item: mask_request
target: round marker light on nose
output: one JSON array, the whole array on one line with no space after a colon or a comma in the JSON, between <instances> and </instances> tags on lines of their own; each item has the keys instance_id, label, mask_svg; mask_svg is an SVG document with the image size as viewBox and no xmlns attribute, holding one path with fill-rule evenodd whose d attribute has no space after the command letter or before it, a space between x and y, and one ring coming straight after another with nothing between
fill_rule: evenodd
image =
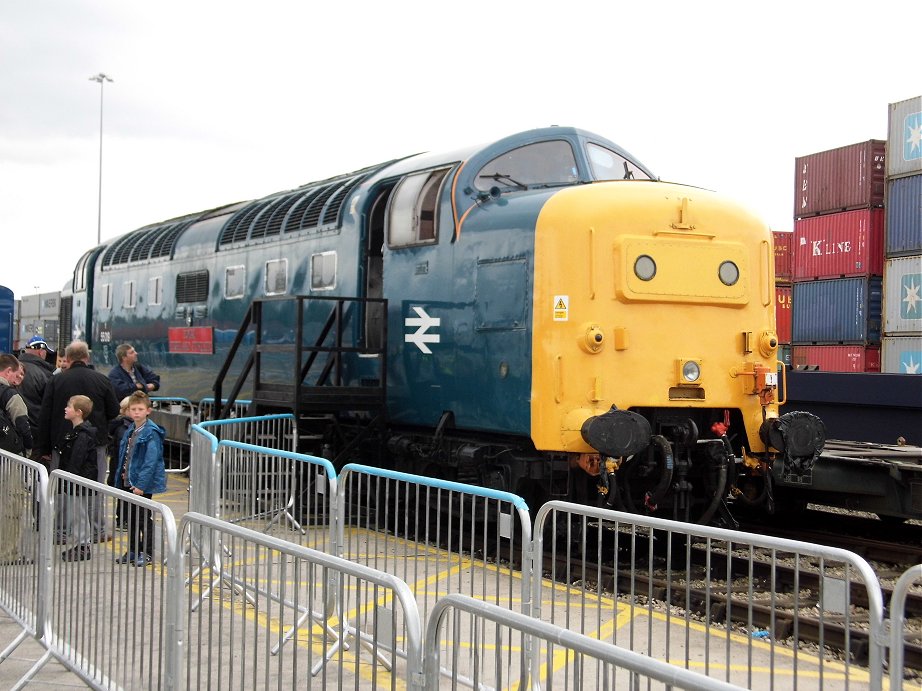
<instances>
[{"instance_id":1,"label":"round marker light on nose","mask_svg":"<svg viewBox=\"0 0 922 691\"><path fill-rule=\"evenodd\" d=\"M634 266L635 275L639 278L644 281L652 280L656 273L656 263L649 255L641 255L636 259Z\"/></svg>"},{"instance_id":2,"label":"round marker light on nose","mask_svg":"<svg viewBox=\"0 0 922 691\"><path fill-rule=\"evenodd\" d=\"M689 361L683 364L682 372L684 379L689 382L694 382L698 380L700 376L700 369L697 363L693 361Z\"/></svg>"}]
</instances>

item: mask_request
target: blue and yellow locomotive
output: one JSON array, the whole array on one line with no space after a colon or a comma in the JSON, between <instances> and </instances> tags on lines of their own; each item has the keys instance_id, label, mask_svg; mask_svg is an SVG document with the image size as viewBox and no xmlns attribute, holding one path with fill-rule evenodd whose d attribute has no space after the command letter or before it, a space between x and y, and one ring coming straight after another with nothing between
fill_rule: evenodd
<instances>
[{"instance_id":1,"label":"blue and yellow locomotive","mask_svg":"<svg viewBox=\"0 0 922 691\"><path fill-rule=\"evenodd\" d=\"M164 394L195 399L210 395L250 398L259 409L292 408L317 434L302 434L307 450L344 460L376 443L381 461L399 468L517 492L535 503L558 497L704 522L728 516L726 499L756 503L770 498L770 465L782 462L788 479L809 471L825 441L821 421L799 412L780 417L771 235L767 227L746 210L707 190L658 181L649 169L611 141L578 129L554 127L525 132L465 151L411 156L250 202L238 203L141 228L90 251L78 262L73 283L74 334L90 341L97 363L112 365L115 345L129 341L162 377ZM214 377L222 367L232 377L225 386ZM354 443L363 424L376 430Z\"/></svg>"}]
</instances>

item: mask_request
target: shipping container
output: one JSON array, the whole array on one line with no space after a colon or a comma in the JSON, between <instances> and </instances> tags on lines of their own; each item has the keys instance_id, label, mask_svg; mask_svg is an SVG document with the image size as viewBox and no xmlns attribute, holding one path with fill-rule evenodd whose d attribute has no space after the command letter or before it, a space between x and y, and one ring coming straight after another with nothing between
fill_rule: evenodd
<instances>
[{"instance_id":1,"label":"shipping container","mask_svg":"<svg viewBox=\"0 0 922 691\"><path fill-rule=\"evenodd\" d=\"M872 208L798 219L795 223L793 257L793 279L798 281L857 276L883 275L884 209Z\"/></svg>"},{"instance_id":2,"label":"shipping container","mask_svg":"<svg viewBox=\"0 0 922 691\"><path fill-rule=\"evenodd\" d=\"M774 231L773 236L775 275L776 282L784 282L791 281L793 275L792 270L793 232L787 231Z\"/></svg>"},{"instance_id":3,"label":"shipping container","mask_svg":"<svg viewBox=\"0 0 922 691\"><path fill-rule=\"evenodd\" d=\"M818 367L819 371L840 372L881 372L881 346L843 345L810 346L793 346L792 363L793 367Z\"/></svg>"},{"instance_id":4,"label":"shipping container","mask_svg":"<svg viewBox=\"0 0 922 691\"><path fill-rule=\"evenodd\" d=\"M787 344L783 344L778 347L777 360L785 366L790 367L792 366L792 352L793 346Z\"/></svg>"},{"instance_id":5,"label":"shipping container","mask_svg":"<svg viewBox=\"0 0 922 691\"><path fill-rule=\"evenodd\" d=\"M916 174L922 172L922 96L889 104L887 173L888 177Z\"/></svg>"},{"instance_id":6,"label":"shipping container","mask_svg":"<svg viewBox=\"0 0 922 691\"><path fill-rule=\"evenodd\" d=\"M886 229L885 252L887 257L922 254L922 174L887 181L888 193L886 208Z\"/></svg>"},{"instance_id":7,"label":"shipping container","mask_svg":"<svg viewBox=\"0 0 922 691\"><path fill-rule=\"evenodd\" d=\"M882 279L878 277L810 281L793 284L792 305L792 340L795 345L842 344L876 344L880 342L881 329Z\"/></svg>"},{"instance_id":8,"label":"shipping container","mask_svg":"<svg viewBox=\"0 0 922 691\"><path fill-rule=\"evenodd\" d=\"M900 336L896 337L884 337L882 344L882 371L887 373L910 374L922 374L922 336Z\"/></svg>"},{"instance_id":9,"label":"shipping container","mask_svg":"<svg viewBox=\"0 0 922 691\"><path fill-rule=\"evenodd\" d=\"M885 142L877 139L795 158L795 199L794 218L861 208L883 207L885 174Z\"/></svg>"},{"instance_id":10,"label":"shipping container","mask_svg":"<svg viewBox=\"0 0 922 691\"><path fill-rule=\"evenodd\" d=\"M922 334L922 255L909 257L903 257L887 260L885 267L883 287L883 296L884 318L883 331L885 335L915 335Z\"/></svg>"},{"instance_id":11,"label":"shipping container","mask_svg":"<svg viewBox=\"0 0 922 691\"><path fill-rule=\"evenodd\" d=\"M776 302L775 306L776 324L776 332L779 342L783 344L791 343L792 333L791 329L792 321L792 312L791 308L792 292L792 285L776 285Z\"/></svg>"}]
</instances>

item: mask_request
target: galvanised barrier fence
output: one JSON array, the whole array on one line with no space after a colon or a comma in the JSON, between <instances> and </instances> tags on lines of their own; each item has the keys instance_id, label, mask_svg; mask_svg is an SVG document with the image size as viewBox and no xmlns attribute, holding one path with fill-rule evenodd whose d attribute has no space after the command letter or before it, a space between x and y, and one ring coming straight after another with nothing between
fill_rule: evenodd
<instances>
[{"instance_id":1,"label":"galvanised barrier fence","mask_svg":"<svg viewBox=\"0 0 922 691\"><path fill-rule=\"evenodd\" d=\"M52 657L83 679L88 686L99 688L123 687L172 688L174 677L175 613L169 611L170 593L178 590L168 571L153 563L176 558L176 525L172 512L165 505L61 471L51 472L45 501L41 501L39 526L41 550L38 560L42 569L39 611L44 619L36 636L46 648L46 654L25 676L23 683L35 675ZM109 543L93 544L86 507L101 496L107 505L120 504L128 535L132 535L142 523L151 539L145 555L127 554L133 547L126 535L119 536L126 553L116 557ZM58 515L64 515L67 532L56 536L53 529Z\"/></svg>"},{"instance_id":2,"label":"galvanised barrier fence","mask_svg":"<svg viewBox=\"0 0 922 691\"><path fill-rule=\"evenodd\" d=\"M525 550L531 543L531 523L525 502L516 495L484 488L349 463L340 471L337 498L337 554L351 561L397 576L409 584L425 620L440 597L447 593L459 593L512 610L528 613L531 607L529 570L532 562ZM362 639L360 630L349 630L342 644ZM467 656L477 651L463 646L451 652L455 655ZM522 665L520 660L505 659L506 664ZM519 647L519 656L524 658L528 651Z\"/></svg>"},{"instance_id":3,"label":"galvanised barrier fence","mask_svg":"<svg viewBox=\"0 0 922 691\"><path fill-rule=\"evenodd\" d=\"M336 479L318 458L288 458L339 482L336 492L324 491L327 516L319 520L317 503L293 504L295 516L319 522L332 556L403 581L432 618L435 608L424 588L431 588L436 603L447 594L463 593L474 599L484 598L510 615L502 626L519 632L521 647L504 632L493 647L460 648L456 630L440 643L439 658L456 660L457 673L446 667L435 681L428 674L403 681L436 689L447 678L466 684L472 670L497 669L505 680L525 662L532 668L528 683L535 687L577 674L587 680L582 658L573 646L556 655L515 622L520 614L555 628L558 641L574 633L608 646L662 659L703 679L702 684L805 688L829 686L881 689L886 646L905 643L901 619L894 614L887 638L879 585L866 562L843 550L554 502L539 509L532 538L525 506L513 500L502 511L480 494L485 490L356 466ZM306 522L270 521L259 511L242 514L217 540L193 522L175 558L167 558L166 573L182 560L192 570L163 581L174 588L167 601L191 603L172 614L167 607L164 631L189 631L179 618L220 603L216 616L241 619L239 631L268 626L272 633L269 655L281 655L286 647L321 646L309 670L318 675L356 653L377 670L359 686L393 683L392 669L409 674L414 664L402 633L389 648L379 644L408 624L394 617L391 596L352 592L332 568L310 577L320 593L302 601L288 597L293 577L280 578L250 546L265 538L297 544ZM175 673L191 646L214 665L227 663L211 639L174 637L179 650L164 646L159 664L153 665L154 649L146 642L140 663L113 663L93 651L94 640L67 620L70 598L54 599L69 579L39 581L40 602L51 603L47 626L33 613L16 619L37 622L27 631L92 684L130 674L126 687L145 674L164 688L181 688ZM227 511L219 501L224 454L267 469L289 453L229 439L228 429L245 439L266 422L237 420L237 428L225 427L222 441L203 428L193 435L191 476L214 488L199 498L216 512ZM90 562L52 564L59 559L48 522L37 562L49 569L84 568ZM827 644L867 655L866 671L847 656L837 661L823 653ZM902 685L901 648L892 648L890 688ZM57 472L62 481L110 494L116 491ZM0 594L3 610L32 610L4 590ZM57 503L38 497L39 517L58 512ZM917 566L901 582L904 592L919 576ZM806 625L793 614L813 611L815 622ZM234 529L262 536L247 543ZM528 573L531 585L507 586ZM425 566L428 559L446 559L442 568ZM26 470L30 462L4 454ZM758 552L767 550L768 566L760 563ZM447 557L440 553L444 547L460 553ZM782 578L784 569L793 570L793 580ZM866 611L863 622L856 613L858 604ZM284 621L272 617L275 610L286 613ZM121 654L138 655L133 644ZM819 642L811 646L801 642L812 636ZM361 618L374 611L373 624ZM891 606L899 605L899 587Z\"/></svg>"},{"instance_id":4,"label":"galvanised barrier fence","mask_svg":"<svg viewBox=\"0 0 922 691\"><path fill-rule=\"evenodd\" d=\"M191 400L181 397L173 397L151 396L152 409L151 419L165 429L164 450L165 470L169 473L187 473L190 465L190 453L189 442L192 423L197 422L198 408Z\"/></svg>"},{"instance_id":5,"label":"galvanised barrier fence","mask_svg":"<svg viewBox=\"0 0 922 691\"><path fill-rule=\"evenodd\" d=\"M9 657L22 641L29 637L41 638L44 634L45 593L47 592L46 573L42 560L44 552L40 546L39 516L48 513L48 473L42 465L15 455L0 452L0 607L22 627L22 633L0 653L0 662Z\"/></svg>"},{"instance_id":6,"label":"galvanised barrier fence","mask_svg":"<svg viewBox=\"0 0 922 691\"><path fill-rule=\"evenodd\" d=\"M535 617L649 656L659 656L683 667L745 687L766 683L773 689L796 683L798 689L847 685L881 689L885 647L882 589L868 562L851 552L814 544L690 524L554 501L539 508L535 521L534 562L550 564L546 579L535 568ZM867 673L851 660L862 652L867 656ZM852 652L840 658L823 650L826 646Z\"/></svg>"},{"instance_id":7,"label":"galvanised barrier fence","mask_svg":"<svg viewBox=\"0 0 922 691\"><path fill-rule=\"evenodd\" d=\"M415 599L406 583L389 574L224 521L190 512L182 517L179 568L186 584L181 611L182 638L188 641L177 688L196 689L254 688L394 688L397 683L421 688L422 623ZM226 587L213 589L207 563L196 548L202 543L212 546L204 554L227 549L220 576ZM363 631L361 642L352 647L339 645L348 631ZM402 658L394 655L399 645L409 652ZM201 600L205 590L213 594Z\"/></svg>"},{"instance_id":8,"label":"galvanised barrier fence","mask_svg":"<svg viewBox=\"0 0 922 691\"><path fill-rule=\"evenodd\" d=\"M440 598L433 608L427 623L424 652L426 679L440 677L446 681L446 688L538 689L547 688L579 689L656 688L708 689L737 689L741 688L641 654L550 624L539 619L461 594L450 594ZM540 666L538 674L534 674L531 661L532 657L553 662ZM510 651L529 648L534 655L509 655Z\"/></svg>"},{"instance_id":9,"label":"galvanised barrier fence","mask_svg":"<svg viewBox=\"0 0 922 691\"><path fill-rule=\"evenodd\" d=\"M907 628L906 606L910 588L922 586L922 564L913 567L904 572L898 580L893 590L889 606L890 646L889 666L890 684L891 689L902 689L904 674L905 651L907 646L910 642L917 644L920 642L920 634L918 630L913 631Z\"/></svg>"}]
</instances>

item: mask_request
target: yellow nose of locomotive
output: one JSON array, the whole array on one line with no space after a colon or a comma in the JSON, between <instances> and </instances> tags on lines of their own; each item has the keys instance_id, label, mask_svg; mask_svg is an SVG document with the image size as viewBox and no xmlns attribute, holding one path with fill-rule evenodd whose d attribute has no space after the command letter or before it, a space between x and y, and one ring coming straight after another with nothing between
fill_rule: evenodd
<instances>
[{"instance_id":1,"label":"yellow nose of locomotive","mask_svg":"<svg viewBox=\"0 0 922 691\"><path fill-rule=\"evenodd\" d=\"M583 429L587 420L598 418L630 426L630 420L609 411L686 411L691 410L740 411L750 450L766 449L758 431L764 419L777 417L777 339L774 322L774 276L769 230L755 216L707 191L663 183L623 181L566 189L551 198L540 215L536 230L533 350L532 437L538 449L586 453L600 450L589 443Z\"/></svg>"}]
</instances>

